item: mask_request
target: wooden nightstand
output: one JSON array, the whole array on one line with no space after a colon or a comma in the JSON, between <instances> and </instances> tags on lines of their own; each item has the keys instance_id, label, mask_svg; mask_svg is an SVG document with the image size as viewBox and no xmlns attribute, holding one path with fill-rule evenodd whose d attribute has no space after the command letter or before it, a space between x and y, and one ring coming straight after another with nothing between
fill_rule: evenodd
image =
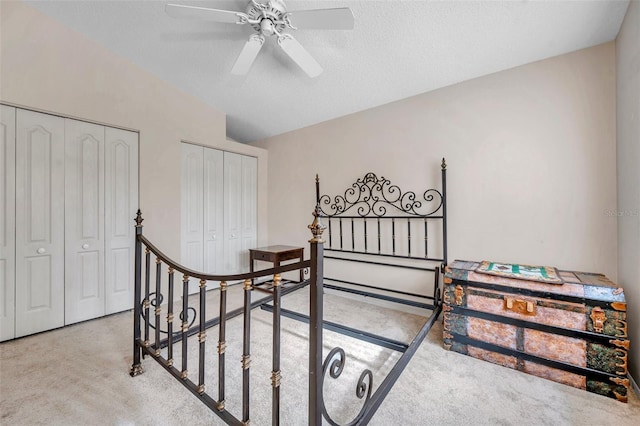
<instances>
[{"instance_id":1,"label":"wooden nightstand","mask_svg":"<svg viewBox=\"0 0 640 426\"><path fill-rule=\"evenodd\" d=\"M254 272L254 261L260 261L271 262L274 267L278 267L282 261L296 259L303 260L303 254L304 250L303 247L290 246L286 245L272 245L253 249L249 249L250 255L250 271ZM303 281L303 270L300 270L300 282Z\"/></svg>"}]
</instances>

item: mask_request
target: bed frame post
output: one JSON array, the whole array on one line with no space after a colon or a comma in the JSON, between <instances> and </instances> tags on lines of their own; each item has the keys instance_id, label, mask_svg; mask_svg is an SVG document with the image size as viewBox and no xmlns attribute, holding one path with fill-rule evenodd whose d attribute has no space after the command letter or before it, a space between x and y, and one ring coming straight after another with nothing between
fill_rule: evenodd
<instances>
[{"instance_id":1,"label":"bed frame post","mask_svg":"<svg viewBox=\"0 0 640 426\"><path fill-rule=\"evenodd\" d=\"M140 340L141 338L141 282L142 244L140 240L143 228L142 224L143 220L140 209L138 209L135 221L136 236L135 237L135 261L134 304L133 347L133 362L130 371L132 377L142 374L144 371L141 364L142 349Z\"/></svg>"},{"instance_id":2,"label":"bed frame post","mask_svg":"<svg viewBox=\"0 0 640 426\"><path fill-rule=\"evenodd\" d=\"M322 409L323 355L322 350L323 332L323 244L322 233L326 227L320 222L320 207L318 203L314 212L314 222L308 226L314 236L310 241L311 260L310 273L310 286L309 357L309 412L308 421L310 426L320 426L322 422ZM316 177L316 189L319 184L317 176Z\"/></svg>"},{"instance_id":3,"label":"bed frame post","mask_svg":"<svg viewBox=\"0 0 640 426\"><path fill-rule=\"evenodd\" d=\"M447 250L447 205L446 182L446 170L447 166L444 156L441 165L442 189L442 203L443 227L443 264L441 269L444 273L444 267L446 267L448 263Z\"/></svg>"}]
</instances>

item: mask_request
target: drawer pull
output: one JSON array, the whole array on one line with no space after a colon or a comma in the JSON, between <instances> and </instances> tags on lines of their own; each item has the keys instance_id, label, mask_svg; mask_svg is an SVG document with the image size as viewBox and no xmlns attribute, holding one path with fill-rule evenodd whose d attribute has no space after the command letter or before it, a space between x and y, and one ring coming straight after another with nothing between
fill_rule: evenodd
<instances>
[{"instance_id":1,"label":"drawer pull","mask_svg":"<svg viewBox=\"0 0 640 426\"><path fill-rule=\"evenodd\" d=\"M536 315L536 301L506 297L504 299L504 309L518 313L528 315Z\"/></svg>"}]
</instances>

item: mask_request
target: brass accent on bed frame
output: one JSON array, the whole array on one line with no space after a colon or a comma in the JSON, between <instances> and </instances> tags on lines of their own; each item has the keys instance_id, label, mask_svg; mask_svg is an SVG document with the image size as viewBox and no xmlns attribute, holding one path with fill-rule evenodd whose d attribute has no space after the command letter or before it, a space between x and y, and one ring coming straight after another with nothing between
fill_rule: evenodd
<instances>
[{"instance_id":1,"label":"brass accent on bed frame","mask_svg":"<svg viewBox=\"0 0 640 426\"><path fill-rule=\"evenodd\" d=\"M158 257L156 257L156 264L161 264L162 262L160 258Z\"/></svg>"},{"instance_id":2,"label":"brass accent on bed frame","mask_svg":"<svg viewBox=\"0 0 640 426\"><path fill-rule=\"evenodd\" d=\"M327 227L323 224L319 218L320 214L320 207L321 206L317 205L313 213L314 218L313 223L307 226L311 231L314 237L308 242L313 243L322 243L326 242L322 239L322 234Z\"/></svg>"},{"instance_id":3,"label":"brass accent on bed frame","mask_svg":"<svg viewBox=\"0 0 640 426\"><path fill-rule=\"evenodd\" d=\"M504 309L521 314L536 316L536 301L509 297L505 296L504 299Z\"/></svg>"},{"instance_id":4,"label":"brass accent on bed frame","mask_svg":"<svg viewBox=\"0 0 640 426\"><path fill-rule=\"evenodd\" d=\"M275 274L273 280L273 287L277 287L281 285L282 279L280 274Z\"/></svg>"},{"instance_id":5,"label":"brass accent on bed frame","mask_svg":"<svg viewBox=\"0 0 640 426\"><path fill-rule=\"evenodd\" d=\"M223 411L225 408L225 402L223 399L222 401L218 402L217 407L216 407L218 411Z\"/></svg>"},{"instance_id":6,"label":"brass accent on bed frame","mask_svg":"<svg viewBox=\"0 0 640 426\"><path fill-rule=\"evenodd\" d=\"M147 299L144 299L143 302L143 308L145 308L145 309L150 307L151 306L151 302Z\"/></svg>"},{"instance_id":7,"label":"brass accent on bed frame","mask_svg":"<svg viewBox=\"0 0 640 426\"><path fill-rule=\"evenodd\" d=\"M170 266L168 269L168 273L170 274L173 274L174 272L174 268Z\"/></svg>"},{"instance_id":8,"label":"brass accent on bed frame","mask_svg":"<svg viewBox=\"0 0 640 426\"><path fill-rule=\"evenodd\" d=\"M156 349L153 354L156 357L160 357L161 353L160 349Z\"/></svg>"},{"instance_id":9,"label":"brass accent on bed frame","mask_svg":"<svg viewBox=\"0 0 640 426\"><path fill-rule=\"evenodd\" d=\"M150 346L150 342L149 340L145 340L143 344L145 348L146 346L147 348Z\"/></svg>"},{"instance_id":10,"label":"brass accent on bed frame","mask_svg":"<svg viewBox=\"0 0 640 426\"><path fill-rule=\"evenodd\" d=\"M593 328L595 332L599 333L603 333L604 323L606 320L606 315L604 311L601 307L596 306L592 310L590 317L593 323Z\"/></svg>"},{"instance_id":11,"label":"brass accent on bed frame","mask_svg":"<svg viewBox=\"0 0 640 426\"><path fill-rule=\"evenodd\" d=\"M224 341L219 341L217 345L217 352L218 354L222 354L226 352L226 342Z\"/></svg>"},{"instance_id":12,"label":"brass accent on bed frame","mask_svg":"<svg viewBox=\"0 0 640 426\"><path fill-rule=\"evenodd\" d=\"M202 279L199 282L199 287L202 288L206 288L206 280Z\"/></svg>"},{"instance_id":13,"label":"brass accent on bed frame","mask_svg":"<svg viewBox=\"0 0 640 426\"><path fill-rule=\"evenodd\" d=\"M182 372L181 370L180 378L182 379L186 379L188 376L188 370L183 370Z\"/></svg>"},{"instance_id":14,"label":"brass accent on bed frame","mask_svg":"<svg viewBox=\"0 0 640 426\"><path fill-rule=\"evenodd\" d=\"M251 360L251 359L250 355L243 355L241 361L242 369L245 370L250 368Z\"/></svg>"},{"instance_id":15,"label":"brass accent on bed frame","mask_svg":"<svg viewBox=\"0 0 640 426\"><path fill-rule=\"evenodd\" d=\"M627 309L627 304L623 302L612 302L610 306L615 310L618 311L626 311Z\"/></svg>"},{"instance_id":16,"label":"brass accent on bed frame","mask_svg":"<svg viewBox=\"0 0 640 426\"><path fill-rule=\"evenodd\" d=\"M222 292L227 290L228 285L226 281L221 281L220 284L220 291Z\"/></svg>"},{"instance_id":17,"label":"brass accent on bed frame","mask_svg":"<svg viewBox=\"0 0 640 426\"><path fill-rule=\"evenodd\" d=\"M198 336L198 342L201 343L205 342L206 340L206 332L199 332L197 336Z\"/></svg>"},{"instance_id":18,"label":"brass accent on bed frame","mask_svg":"<svg viewBox=\"0 0 640 426\"><path fill-rule=\"evenodd\" d=\"M271 378L271 383L273 388L276 388L280 386L281 382L281 373L278 369L278 371L272 371Z\"/></svg>"},{"instance_id":19,"label":"brass accent on bed frame","mask_svg":"<svg viewBox=\"0 0 640 426\"><path fill-rule=\"evenodd\" d=\"M202 384L198 386L197 391L200 395L201 394L205 392L205 386L206 385Z\"/></svg>"},{"instance_id":20,"label":"brass accent on bed frame","mask_svg":"<svg viewBox=\"0 0 640 426\"><path fill-rule=\"evenodd\" d=\"M251 279L246 279L245 281L244 279L243 288L245 290L251 290L252 286L252 284Z\"/></svg>"},{"instance_id":21,"label":"brass accent on bed frame","mask_svg":"<svg viewBox=\"0 0 640 426\"><path fill-rule=\"evenodd\" d=\"M188 325L188 321L187 323L186 321L181 324L181 331L183 332L187 332L189 328Z\"/></svg>"},{"instance_id":22,"label":"brass accent on bed frame","mask_svg":"<svg viewBox=\"0 0 640 426\"><path fill-rule=\"evenodd\" d=\"M174 364L174 360L171 358L167 360L167 366L172 367Z\"/></svg>"},{"instance_id":23,"label":"brass accent on bed frame","mask_svg":"<svg viewBox=\"0 0 640 426\"><path fill-rule=\"evenodd\" d=\"M167 323L172 323L174 318L174 317L173 313L169 313L168 315L167 313Z\"/></svg>"},{"instance_id":24,"label":"brass accent on bed frame","mask_svg":"<svg viewBox=\"0 0 640 426\"><path fill-rule=\"evenodd\" d=\"M134 377L143 373L144 373L144 370L141 364L136 364L132 366L130 370L130 374L133 378Z\"/></svg>"},{"instance_id":25,"label":"brass accent on bed frame","mask_svg":"<svg viewBox=\"0 0 640 426\"><path fill-rule=\"evenodd\" d=\"M150 250L147 246L145 249L145 254L150 254L151 251Z\"/></svg>"}]
</instances>

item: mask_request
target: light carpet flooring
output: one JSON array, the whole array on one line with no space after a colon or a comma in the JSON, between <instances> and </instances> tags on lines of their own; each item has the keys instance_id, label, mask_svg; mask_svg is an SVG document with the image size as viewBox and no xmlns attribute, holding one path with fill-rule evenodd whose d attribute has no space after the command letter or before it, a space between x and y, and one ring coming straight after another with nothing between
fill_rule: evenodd
<instances>
[{"instance_id":1,"label":"light carpet flooring","mask_svg":"<svg viewBox=\"0 0 640 426\"><path fill-rule=\"evenodd\" d=\"M128 373L132 360L132 312L119 314L0 344L0 425L189 425L224 424L220 419L152 359L144 359L144 375L131 378ZM442 346L442 327L439 319L369 424L378 425L640 425L640 402L632 391L627 404L444 350ZM360 408L355 393L355 383L362 370L369 367L374 375L374 391L399 357L398 353L334 333L325 331L324 348L325 355L335 346L342 346L348 355L343 375L338 380L328 379L324 391L328 411L341 423L347 423ZM287 318L282 318L282 354L281 425L307 425L307 325ZM424 321L423 317L329 294L325 294L325 318L408 343ZM252 311L251 425L270 425L271 313L258 309ZM226 384L226 408L240 418L240 366L242 318L238 317L227 323ZM217 355L215 351L218 327L207 331L206 372L207 393L217 399ZM308 293L306 289L283 297L283 308L307 312ZM197 378L197 340L194 336L189 343L189 369L192 380ZM239 285L229 287L229 310L241 305L242 292ZM207 318L217 317L218 292L209 293ZM176 345L175 362L179 366L182 354ZM256 299L263 294L254 292Z\"/></svg>"}]
</instances>

